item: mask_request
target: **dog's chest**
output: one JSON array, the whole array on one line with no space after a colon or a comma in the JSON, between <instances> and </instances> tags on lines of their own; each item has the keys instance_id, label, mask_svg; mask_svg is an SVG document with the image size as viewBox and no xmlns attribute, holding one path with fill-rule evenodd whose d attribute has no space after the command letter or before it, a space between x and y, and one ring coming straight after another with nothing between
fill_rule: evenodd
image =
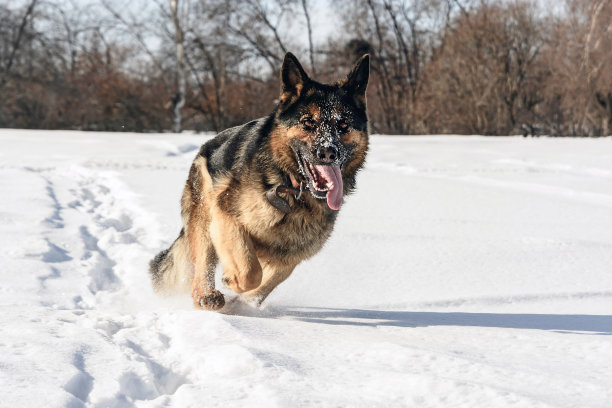
<instances>
[{"instance_id":1,"label":"dog's chest","mask_svg":"<svg viewBox=\"0 0 612 408\"><path fill-rule=\"evenodd\" d=\"M263 197L250 207L250 213L241 220L249 232L259 252L263 252L269 256L281 256L298 260L306 259L319 251L332 232L336 217L336 213L302 205L294 205L290 214L285 214L271 206Z\"/></svg>"}]
</instances>

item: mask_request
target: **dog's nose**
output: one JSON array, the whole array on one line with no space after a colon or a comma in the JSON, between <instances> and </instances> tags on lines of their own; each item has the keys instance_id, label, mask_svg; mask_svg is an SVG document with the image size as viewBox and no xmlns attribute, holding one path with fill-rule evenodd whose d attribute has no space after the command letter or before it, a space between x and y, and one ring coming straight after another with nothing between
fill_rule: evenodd
<instances>
[{"instance_id":1,"label":"dog's nose","mask_svg":"<svg viewBox=\"0 0 612 408\"><path fill-rule=\"evenodd\" d=\"M328 164L334 162L338 156L338 151L336 147L332 146L320 146L317 150L317 158L323 163Z\"/></svg>"}]
</instances>

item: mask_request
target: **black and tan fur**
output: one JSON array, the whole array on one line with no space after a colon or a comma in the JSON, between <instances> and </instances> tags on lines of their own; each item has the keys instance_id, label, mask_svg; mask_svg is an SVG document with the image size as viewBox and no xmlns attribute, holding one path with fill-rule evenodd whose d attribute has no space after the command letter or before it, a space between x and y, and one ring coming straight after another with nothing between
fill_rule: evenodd
<instances>
[{"instance_id":1,"label":"black and tan fur","mask_svg":"<svg viewBox=\"0 0 612 408\"><path fill-rule=\"evenodd\" d=\"M287 53L281 71L282 90L279 103L271 115L222 132L202 146L191 167L181 200L182 229L179 236L168 250L162 251L150 263L154 288L161 293L189 291L197 308L216 310L224 306L224 297L215 287L215 269L218 262L223 266L223 283L249 302L259 305L277 285L285 280L299 263L317 253L331 234L338 212L330 208L321 193L307 191L298 198L291 194L282 194L282 198L290 205L290 212L286 213L273 206L266 198L266 192L278 185L297 187L308 183L308 176L303 168L310 163L322 166L327 164L340 166L344 196L354 190L356 173L363 165L368 147L368 140L365 93L369 74L369 56L362 57L345 80L334 84L320 84L310 79L294 56Z\"/></svg>"}]
</instances>

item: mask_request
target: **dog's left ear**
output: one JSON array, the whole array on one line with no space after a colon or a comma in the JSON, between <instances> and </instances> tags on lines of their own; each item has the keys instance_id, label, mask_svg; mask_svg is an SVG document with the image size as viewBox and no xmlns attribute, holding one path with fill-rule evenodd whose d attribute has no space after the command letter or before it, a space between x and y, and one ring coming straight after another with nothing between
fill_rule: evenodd
<instances>
[{"instance_id":1,"label":"dog's left ear","mask_svg":"<svg viewBox=\"0 0 612 408\"><path fill-rule=\"evenodd\" d=\"M352 94L356 100L365 106L366 102L366 98L365 94L366 92L370 69L370 59L369 54L364 54L357 62L355 66L349 74L342 87L348 94Z\"/></svg>"},{"instance_id":2,"label":"dog's left ear","mask_svg":"<svg viewBox=\"0 0 612 408\"><path fill-rule=\"evenodd\" d=\"M299 98L305 86L309 79L306 73L297 59L292 53L288 52L285 56L281 70L281 94L280 99L282 104L289 105Z\"/></svg>"}]
</instances>

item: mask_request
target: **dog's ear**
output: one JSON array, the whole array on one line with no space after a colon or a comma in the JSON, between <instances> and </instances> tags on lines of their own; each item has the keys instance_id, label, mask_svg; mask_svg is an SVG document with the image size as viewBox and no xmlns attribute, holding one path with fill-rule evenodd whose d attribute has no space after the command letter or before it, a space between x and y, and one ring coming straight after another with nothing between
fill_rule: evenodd
<instances>
[{"instance_id":1,"label":"dog's ear","mask_svg":"<svg viewBox=\"0 0 612 408\"><path fill-rule=\"evenodd\" d=\"M306 73L297 59L292 53L288 52L285 56L281 70L281 94L280 99L282 104L289 105L298 99L309 79Z\"/></svg>"},{"instance_id":2,"label":"dog's ear","mask_svg":"<svg viewBox=\"0 0 612 408\"><path fill-rule=\"evenodd\" d=\"M357 62L355 66L348 75L342 87L348 94L352 94L356 100L365 106L366 100L365 94L366 92L369 76L370 68L370 59L369 54L364 54Z\"/></svg>"}]
</instances>

